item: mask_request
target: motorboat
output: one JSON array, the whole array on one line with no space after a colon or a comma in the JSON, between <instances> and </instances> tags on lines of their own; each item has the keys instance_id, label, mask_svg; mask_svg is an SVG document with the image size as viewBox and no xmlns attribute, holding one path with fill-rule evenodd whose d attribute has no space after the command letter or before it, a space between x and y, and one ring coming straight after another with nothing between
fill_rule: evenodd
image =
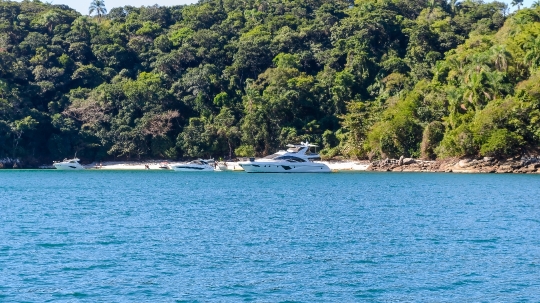
<instances>
[{"instance_id":1,"label":"motorboat","mask_svg":"<svg viewBox=\"0 0 540 303\"><path fill-rule=\"evenodd\" d=\"M243 168L239 166L238 162L217 162L217 166L216 171L243 171Z\"/></svg>"},{"instance_id":2,"label":"motorboat","mask_svg":"<svg viewBox=\"0 0 540 303\"><path fill-rule=\"evenodd\" d=\"M226 162L217 162L216 169L216 171L230 171L232 170L228 168L230 167L228 167Z\"/></svg>"},{"instance_id":3,"label":"motorboat","mask_svg":"<svg viewBox=\"0 0 540 303\"><path fill-rule=\"evenodd\" d=\"M168 162L164 161L166 162L161 162L158 167L160 169L167 169L165 170L171 169L171 168Z\"/></svg>"},{"instance_id":4,"label":"motorboat","mask_svg":"<svg viewBox=\"0 0 540 303\"><path fill-rule=\"evenodd\" d=\"M172 170L177 171L214 171L214 160L205 160L200 159L192 161L186 163L172 164L169 165Z\"/></svg>"},{"instance_id":5,"label":"motorboat","mask_svg":"<svg viewBox=\"0 0 540 303\"><path fill-rule=\"evenodd\" d=\"M76 158L72 158L74 159L64 159L63 161L59 162L53 162L53 165L56 169L61 170L82 170L85 168L79 163L80 159Z\"/></svg>"},{"instance_id":6,"label":"motorboat","mask_svg":"<svg viewBox=\"0 0 540 303\"><path fill-rule=\"evenodd\" d=\"M240 162L239 164L247 173L328 173L332 171L327 165L316 161L321 160L320 156L316 151L317 145L302 142L301 144L295 145L289 144L287 150L281 150L276 153L260 159L249 158L249 161ZM314 147L315 151L311 151Z\"/></svg>"}]
</instances>

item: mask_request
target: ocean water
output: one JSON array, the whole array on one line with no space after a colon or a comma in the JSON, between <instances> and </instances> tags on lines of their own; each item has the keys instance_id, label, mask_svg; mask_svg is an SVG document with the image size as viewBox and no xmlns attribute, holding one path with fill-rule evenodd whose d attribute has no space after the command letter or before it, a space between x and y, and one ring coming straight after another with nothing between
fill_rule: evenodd
<instances>
[{"instance_id":1,"label":"ocean water","mask_svg":"<svg viewBox=\"0 0 540 303\"><path fill-rule=\"evenodd\" d=\"M78 172L1 170L0 175L0 302L540 302L540 175L499 175L368 173L297 174L185 173L162 171L86 171Z\"/></svg>"}]
</instances>

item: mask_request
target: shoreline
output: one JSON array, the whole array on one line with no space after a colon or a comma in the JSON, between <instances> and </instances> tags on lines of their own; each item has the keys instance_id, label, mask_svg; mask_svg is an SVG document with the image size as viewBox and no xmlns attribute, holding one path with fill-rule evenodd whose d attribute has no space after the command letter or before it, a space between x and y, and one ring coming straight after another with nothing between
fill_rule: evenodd
<instances>
[{"instance_id":1,"label":"shoreline","mask_svg":"<svg viewBox=\"0 0 540 303\"><path fill-rule=\"evenodd\" d=\"M363 160L338 160L316 161L328 165L332 172L349 171L390 172L423 172L446 173L519 173L540 174L540 157L534 157L512 158L504 160L487 157L474 159L452 159L428 161L424 160L403 157L399 159L389 159L373 161ZM84 169L97 170L168 170L162 167L168 164L184 163L179 161L151 160L145 161L113 161L95 162L88 164L83 164ZM244 171L236 162L226 162L220 161L215 171ZM37 169L54 169L53 165L40 165ZM28 168L19 166L12 169Z\"/></svg>"}]
</instances>

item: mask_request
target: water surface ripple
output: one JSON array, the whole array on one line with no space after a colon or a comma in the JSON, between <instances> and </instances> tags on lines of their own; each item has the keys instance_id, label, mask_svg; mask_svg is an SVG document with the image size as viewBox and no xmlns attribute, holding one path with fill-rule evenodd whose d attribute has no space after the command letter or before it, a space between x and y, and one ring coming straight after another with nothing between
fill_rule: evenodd
<instances>
[{"instance_id":1,"label":"water surface ripple","mask_svg":"<svg viewBox=\"0 0 540 303\"><path fill-rule=\"evenodd\" d=\"M92 171L72 172L50 171L0 171L0 302L239 302L357 302L361 301L386 302L417 301L439 302L540 301L540 175L481 175L373 173L298 174L178 173L163 171Z\"/></svg>"}]
</instances>

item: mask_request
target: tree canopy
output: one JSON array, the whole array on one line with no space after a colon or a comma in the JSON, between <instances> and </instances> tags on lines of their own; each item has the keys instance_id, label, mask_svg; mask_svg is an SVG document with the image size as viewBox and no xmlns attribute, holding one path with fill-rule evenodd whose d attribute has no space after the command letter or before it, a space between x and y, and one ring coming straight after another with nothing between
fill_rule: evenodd
<instances>
[{"instance_id":1,"label":"tree canopy","mask_svg":"<svg viewBox=\"0 0 540 303\"><path fill-rule=\"evenodd\" d=\"M86 160L149 158L263 156L289 143L307 140L322 146L325 157L369 158L411 156L431 159L460 156L508 156L537 151L540 139L540 8L522 8L511 15L503 2L422 0L204 0L192 5L167 7L157 6L112 8L107 14L103 1L94 0L88 10L94 16L83 16L67 6L27 0L20 2L0 0L0 156L42 161L62 158L75 154Z\"/></svg>"}]
</instances>

